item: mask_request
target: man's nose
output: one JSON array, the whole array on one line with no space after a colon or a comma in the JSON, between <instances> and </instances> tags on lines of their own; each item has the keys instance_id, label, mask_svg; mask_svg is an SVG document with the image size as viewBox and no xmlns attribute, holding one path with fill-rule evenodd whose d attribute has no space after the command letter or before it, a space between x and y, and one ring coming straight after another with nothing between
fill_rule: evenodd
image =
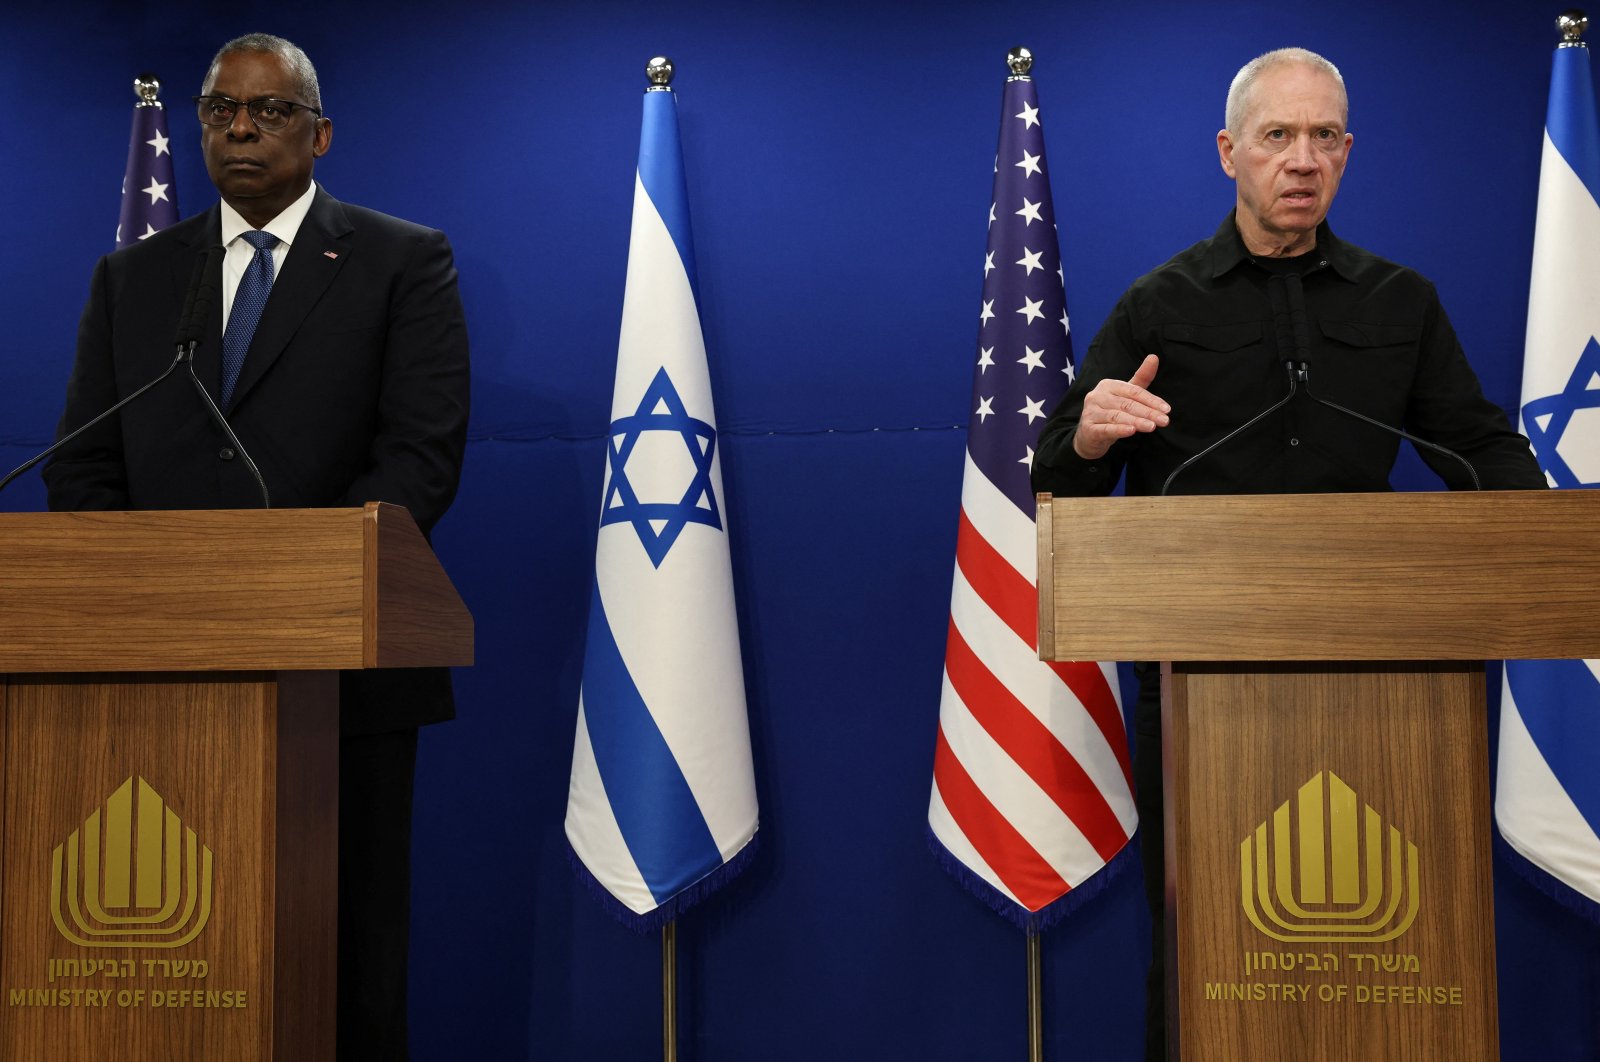
<instances>
[{"instance_id":1,"label":"man's nose","mask_svg":"<svg viewBox=\"0 0 1600 1062\"><path fill-rule=\"evenodd\" d=\"M1292 169L1298 172L1314 171L1316 167L1315 149L1309 136L1301 136L1294 139L1287 153L1286 164Z\"/></svg>"},{"instance_id":2,"label":"man's nose","mask_svg":"<svg viewBox=\"0 0 1600 1062\"><path fill-rule=\"evenodd\" d=\"M257 138L259 131L250 115L247 107L241 105L236 110L232 121L227 128L227 133L230 139L241 140L249 140Z\"/></svg>"}]
</instances>

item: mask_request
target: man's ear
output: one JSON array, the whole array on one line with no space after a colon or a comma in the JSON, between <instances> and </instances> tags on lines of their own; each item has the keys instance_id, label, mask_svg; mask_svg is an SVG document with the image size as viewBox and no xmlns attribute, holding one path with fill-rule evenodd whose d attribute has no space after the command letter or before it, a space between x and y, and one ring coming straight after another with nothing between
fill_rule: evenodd
<instances>
[{"instance_id":1,"label":"man's ear","mask_svg":"<svg viewBox=\"0 0 1600 1062\"><path fill-rule=\"evenodd\" d=\"M330 118L318 118L313 141L313 157L320 158L330 149L332 138L332 123Z\"/></svg>"},{"instance_id":2,"label":"man's ear","mask_svg":"<svg viewBox=\"0 0 1600 1062\"><path fill-rule=\"evenodd\" d=\"M1221 167L1227 176L1231 179L1236 179L1236 172L1233 160L1234 144L1232 137L1227 129L1222 129L1217 132L1217 145Z\"/></svg>"}]
</instances>

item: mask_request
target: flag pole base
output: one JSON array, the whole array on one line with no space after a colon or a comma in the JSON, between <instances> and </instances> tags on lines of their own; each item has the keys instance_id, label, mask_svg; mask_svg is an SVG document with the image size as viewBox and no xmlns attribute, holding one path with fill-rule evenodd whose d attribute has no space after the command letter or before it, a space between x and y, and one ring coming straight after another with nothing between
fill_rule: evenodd
<instances>
[{"instance_id":1,"label":"flag pole base","mask_svg":"<svg viewBox=\"0 0 1600 1062\"><path fill-rule=\"evenodd\" d=\"M677 972L675 918L665 922L662 927L662 1025L664 1062L677 1062Z\"/></svg>"},{"instance_id":2,"label":"flag pole base","mask_svg":"<svg viewBox=\"0 0 1600 1062\"><path fill-rule=\"evenodd\" d=\"M1029 1062L1044 1062L1042 996L1042 968L1040 934L1036 931L1029 931L1027 935L1028 1017L1029 1051Z\"/></svg>"}]
</instances>

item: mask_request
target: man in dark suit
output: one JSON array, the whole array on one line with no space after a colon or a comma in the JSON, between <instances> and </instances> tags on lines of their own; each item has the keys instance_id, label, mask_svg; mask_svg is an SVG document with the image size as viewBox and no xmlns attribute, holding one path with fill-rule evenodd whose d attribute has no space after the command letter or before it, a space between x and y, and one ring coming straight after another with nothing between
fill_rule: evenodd
<instances>
[{"instance_id":1,"label":"man in dark suit","mask_svg":"<svg viewBox=\"0 0 1600 1062\"><path fill-rule=\"evenodd\" d=\"M313 164L331 147L332 123L323 115L315 71L301 49L280 38L256 34L231 41L217 53L197 101L206 166L222 198L218 206L99 260L82 320L60 432L73 429L156 375L168 364L189 278L205 250L221 244L227 251L211 263L222 294L193 357L197 372L258 464L275 508L357 506L373 500L403 504L426 534L447 509L457 490L469 407L467 338L450 247L442 233L335 200L312 181ZM417 726L453 716L448 673L441 671L346 673L341 680L339 911L339 1058L405 1059L405 1004L411 805ZM189 386L171 379L77 441L44 469L52 510L252 508L262 504L254 478Z\"/></svg>"}]
</instances>

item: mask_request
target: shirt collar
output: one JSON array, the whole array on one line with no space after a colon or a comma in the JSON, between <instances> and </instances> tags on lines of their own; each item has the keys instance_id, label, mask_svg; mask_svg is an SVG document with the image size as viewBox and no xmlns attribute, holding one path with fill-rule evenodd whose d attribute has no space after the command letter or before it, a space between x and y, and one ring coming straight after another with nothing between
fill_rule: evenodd
<instances>
[{"instance_id":1,"label":"shirt collar","mask_svg":"<svg viewBox=\"0 0 1600 1062\"><path fill-rule=\"evenodd\" d=\"M1213 280L1219 278L1252 257L1239 234L1236 221L1236 211L1230 211L1211 240L1210 259ZM1332 271L1346 280L1356 280L1357 265L1347 245L1332 233L1329 223L1325 220L1317 227L1315 249L1310 253L1317 256L1319 261L1325 261Z\"/></svg>"},{"instance_id":2,"label":"shirt collar","mask_svg":"<svg viewBox=\"0 0 1600 1062\"><path fill-rule=\"evenodd\" d=\"M286 247L293 243L308 213L318 187L313 181L304 194L288 206L277 216L262 227L262 231L270 232ZM224 199L220 204L220 242L225 247L230 247L241 234L255 229L232 207Z\"/></svg>"}]
</instances>

